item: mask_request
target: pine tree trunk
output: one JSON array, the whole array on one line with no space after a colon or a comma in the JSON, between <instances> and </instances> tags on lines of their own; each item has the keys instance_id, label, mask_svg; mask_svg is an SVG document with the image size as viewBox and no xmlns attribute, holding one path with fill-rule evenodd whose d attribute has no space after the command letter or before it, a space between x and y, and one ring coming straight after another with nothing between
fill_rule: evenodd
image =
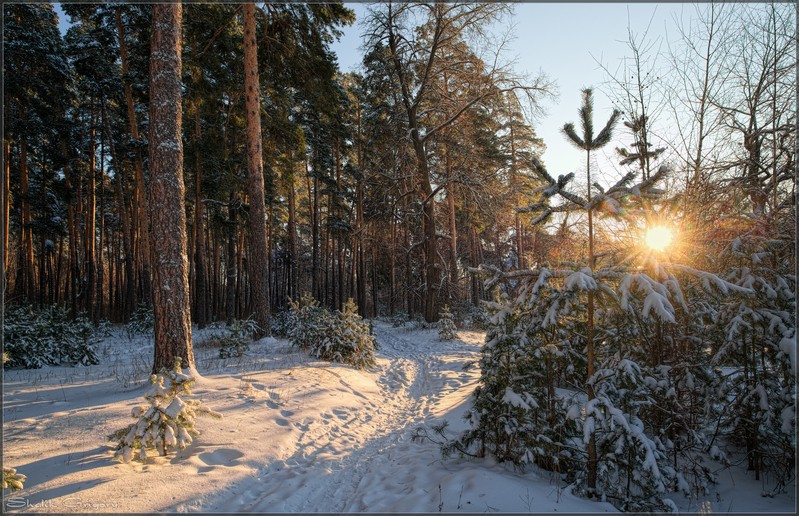
<instances>
[{"instance_id":1,"label":"pine tree trunk","mask_svg":"<svg viewBox=\"0 0 799 516\"><path fill-rule=\"evenodd\" d=\"M287 228L288 234L288 240L290 259L290 274L288 290L288 297L295 300L298 296L297 290L298 276L298 266L299 262L297 248L296 225L296 208L295 189L293 177L288 186L288 224Z\"/></svg>"},{"instance_id":2,"label":"pine tree trunk","mask_svg":"<svg viewBox=\"0 0 799 516\"><path fill-rule=\"evenodd\" d=\"M124 299L119 316L123 321L127 321L130 315L136 309L136 290L135 269L133 261L132 238L132 230L124 193L126 180L123 167L116 152L110 124L103 104L101 114L104 121L105 130L109 143L109 148L116 177L116 187L117 201L122 233L121 237L124 256L125 288ZM116 273L121 276L120 272Z\"/></svg>"},{"instance_id":3,"label":"pine tree trunk","mask_svg":"<svg viewBox=\"0 0 799 516\"><path fill-rule=\"evenodd\" d=\"M3 153L4 159L2 185L2 236L3 256L2 271L0 271L0 275L2 275L2 281L0 285L2 292L6 292L6 287L9 259L9 227L10 205L10 142L7 137L3 143Z\"/></svg>"},{"instance_id":4,"label":"pine tree trunk","mask_svg":"<svg viewBox=\"0 0 799 516\"><path fill-rule=\"evenodd\" d=\"M181 30L182 4L154 4L153 11L150 63L149 159L150 163L149 202L153 238L158 244L158 258L153 265L153 300L155 345L153 372L173 367L176 359L181 358L183 368L195 369L191 337L190 307L186 226L186 217L183 205L185 190L182 173L183 153L181 129L182 121L181 86Z\"/></svg>"},{"instance_id":5,"label":"pine tree trunk","mask_svg":"<svg viewBox=\"0 0 799 516\"><path fill-rule=\"evenodd\" d=\"M446 187L447 193L448 211L450 239L450 291L451 301L454 301L457 294L458 286L457 240L455 200L455 186L452 180L452 172L449 155L445 154L445 162L448 182Z\"/></svg>"},{"instance_id":6,"label":"pine tree trunk","mask_svg":"<svg viewBox=\"0 0 799 516\"><path fill-rule=\"evenodd\" d=\"M437 299L439 283L439 273L437 255L437 242L435 212L435 200L429 178L429 170L423 144L417 137L414 142L416 153L419 178L419 186L424 199L422 214L423 251L425 259L425 278L424 317L426 322L435 322L438 318L438 306ZM418 135L418 130L412 132Z\"/></svg>"},{"instance_id":7,"label":"pine tree trunk","mask_svg":"<svg viewBox=\"0 0 799 516\"><path fill-rule=\"evenodd\" d=\"M31 222L31 215L29 199L29 177L27 159L27 143L23 140L20 144L20 193L21 215L20 221L21 229L21 243L20 247L21 257L19 266L20 278L16 286L21 297L26 301L32 304L35 300L34 259ZM20 119L24 120L24 110L20 106Z\"/></svg>"},{"instance_id":8,"label":"pine tree trunk","mask_svg":"<svg viewBox=\"0 0 799 516\"><path fill-rule=\"evenodd\" d=\"M235 193L231 192L230 199L228 206L228 214L230 225L227 246L226 275L226 321L228 325L232 324L235 318L236 308L236 282L237 278L236 235L237 232L236 213L238 206L238 199Z\"/></svg>"},{"instance_id":9,"label":"pine tree trunk","mask_svg":"<svg viewBox=\"0 0 799 516\"><path fill-rule=\"evenodd\" d=\"M134 161L135 181L136 192L134 206L134 222L137 226L138 240L138 245L135 249L138 273L140 278L142 298L146 305L151 303L151 271L150 230L149 221L147 217L148 210L144 176L142 152L140 147L136 145L134 152L135 157ZM124 84L124 92L127 106L128 132L129 137L136 142L140 140L131 82L126 80ZM129 72L127 50L124 27L122 20L121 8L116 8L116 16L119 44L122 76L126 77Z\"/></svg>"},{"instance_id":10,"label":"pine tree trunk","mask_svg":"<svg viewBox=\"0 0 799 516\"><path fill-rule=\"evenodd\" d=\"M195 236L194 240L195 250L194 254L195 270L195 304L196 308L195 319L199 329L203 329L208 321L208 300L205 263L204 259L205 243L203 225L204 206L202 202L202 166L199 145L201 133L200 107L196 104L195 109L194 153L195 165L195 195L194 228Z\"/></svg>"},{"instance_id":11,"label":"pine tree trunk","mask_svg":"<svg viewBox=\"0 0 799 516\"><path fill-rule=\"evenodd\" d=\"M96 181L95 124L95 103L93 97L90 104L89 130L88 169L88 182L86 208L84 215L84 224L85 234L83 239L84 243L84 258L86 283L84 291L83 306L86 313L92 315L94 310L95 284L95 260L96 230L95 226L96 216Z\"/></svg>"},{"instance_id":12,"label":"pine tree trunk","mask_svg":"<svg viewBox=\"0 0 799 516\"><path fill-rule=\"evenodd\" d=\"M105 302L105 270L103 256L104 247L106 243L105 234L105 155L106 144L102 128L100 132L101 146L99 174L100 179L99 186L100 207L99 216L99 224L98 231L99 239L97 255L96 276L96 298L94 316L94 322L98 321L106 317Z\"/></svg>"},{"instance_id":13,"label":"pine tree trunk","mask_svg":"<svg viewBox=\"0 0 799 516\"><path fill-rule=\"evenodd\" d=\"M587 342L587 380L590 380L594 373L594 364L595 360L594 345L594 292L589 289L587 308L588 313ZM595 433L592 432L589 438L588 449L588 459L587 484L590 496L595 495L597 482L598 462ZM589 246L589 267L593 275L595 265L593 233L593 210L588 209ZM590 151L588 151L586 160L588 189L587 194L587 200L590 205L591 199ZM595 394L592 383L587 382L588 401L595 399Z\"/></svg>"},{"instance_id":14,"label":"pine tree trunk","mask_svg":"<svg viewBox=\"0 0 799 516\"><path fill-rule=\"evenodd\" d=\"M270 334L269 279L268 275L269 267L264 179L263 163L261 142L260 93L257 58L255 5L251 3L243 4L244 29L245 106L247 134L246 138L247 158L247 187L250 208L249 217L249 226L250 230L248 267L254 314L254 319L259 329L254 337L259 338Z\"/></svg>"},{"instance_id":15,"label":"pine tree trunk","mask_svg":"<svg viewBox=\"0 0 799 516\"><path fill-rule=\"evenodd\" d=\"M397 226L393 210L390 223L391 227L390 265L390 276L389 299L389 312L392 317L395 311L396 295L396 261L397 243L396 226Z\"/></svg>"}]
</instances>

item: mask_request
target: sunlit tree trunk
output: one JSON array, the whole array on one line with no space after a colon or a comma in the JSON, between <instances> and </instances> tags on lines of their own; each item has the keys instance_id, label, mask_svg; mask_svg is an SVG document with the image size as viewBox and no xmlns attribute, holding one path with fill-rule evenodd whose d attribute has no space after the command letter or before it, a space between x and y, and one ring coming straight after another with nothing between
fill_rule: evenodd
<instances>
[{"instance_id":1,"label":"sunlit tree trunk","mask_svg":"<svg viewBox=\"0 0 799 516\"><path fill-rule=\"evenodd\" d=\"M250 230L249 241L249 255L248 266L254 319L259 328L255 338L270 334L269 279L269 266L263 162L261 141L260 94L257 54L255 5L251 3L243 4L244 32L245 102L247 134L246 138L247 158L247 190L249 198L249 226Z\"/></svg>"},{"instance_id":2,"label":"sunlit tree trunk","mask_svg":"<svg viewBox=\"0 0 799 516\"><path fill-rule=\"evenodd\" d=\"M149 201L152 236L158 248L158 256L153 265L153 301L155 342L153 372L173 367L176 359L181 358L183 367L194 368L191 333L186 226L186 218L183 202L185 191L182 170L183 163L181 83L181 30L182 4L154 4L151 43L150 65L149 158L150 162Z\"/></svg>"}]
</instances>

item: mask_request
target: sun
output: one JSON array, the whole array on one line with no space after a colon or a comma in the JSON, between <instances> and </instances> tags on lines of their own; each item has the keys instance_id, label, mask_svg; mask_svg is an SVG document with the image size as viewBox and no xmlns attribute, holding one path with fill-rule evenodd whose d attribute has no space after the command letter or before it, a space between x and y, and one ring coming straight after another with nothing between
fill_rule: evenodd
<instances>
[{"instance_id":1,"label":"sun","mask_svg":"<svg viewBox=\"0 0 799 516\"><path fill-rule=\"evenodd\" d=\"M662 251L666 249L672 241L674 237L673 231L667 227L661 226L653 226L648 229L645 236L645 240L648 247L656 251Z\"/></svg>"}]
</instances>

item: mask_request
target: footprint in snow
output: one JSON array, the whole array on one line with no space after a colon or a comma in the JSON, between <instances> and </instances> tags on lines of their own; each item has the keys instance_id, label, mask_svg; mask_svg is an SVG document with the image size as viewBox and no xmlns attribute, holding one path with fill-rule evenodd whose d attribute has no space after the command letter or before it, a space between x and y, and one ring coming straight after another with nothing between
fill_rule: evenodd
<instances>
[{"instance_id":1,"label":"footprint in snow","mask_svg":"<svg viewBox=\"0 0 799 516\"><path fill-rule=\"evenodd\" d=\"M221 448L210 452L205 452L198 455L198 459L208 466L221 466L230 467L235 465L235 464L244 454L238 450L225 448Z\"/></svg>"}]
</instances>

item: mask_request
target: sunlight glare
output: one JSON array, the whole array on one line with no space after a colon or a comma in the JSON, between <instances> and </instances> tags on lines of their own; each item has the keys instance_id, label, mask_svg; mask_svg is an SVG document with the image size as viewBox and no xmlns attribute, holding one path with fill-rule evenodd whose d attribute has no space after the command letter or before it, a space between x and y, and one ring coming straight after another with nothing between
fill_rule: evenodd
<instances>
[{"instance_id":1,"label":"sunlight glare","mask_svg":"<svg viewBox=\"0 0 799 516\"><path fill-rule=\"evenodd\" d=\"M652 249L658 251L662 251L672 242L673 234L670 229L662 226L656 226L648 229L645 238L647 246Z\"/></svg>"}]
</instances>

